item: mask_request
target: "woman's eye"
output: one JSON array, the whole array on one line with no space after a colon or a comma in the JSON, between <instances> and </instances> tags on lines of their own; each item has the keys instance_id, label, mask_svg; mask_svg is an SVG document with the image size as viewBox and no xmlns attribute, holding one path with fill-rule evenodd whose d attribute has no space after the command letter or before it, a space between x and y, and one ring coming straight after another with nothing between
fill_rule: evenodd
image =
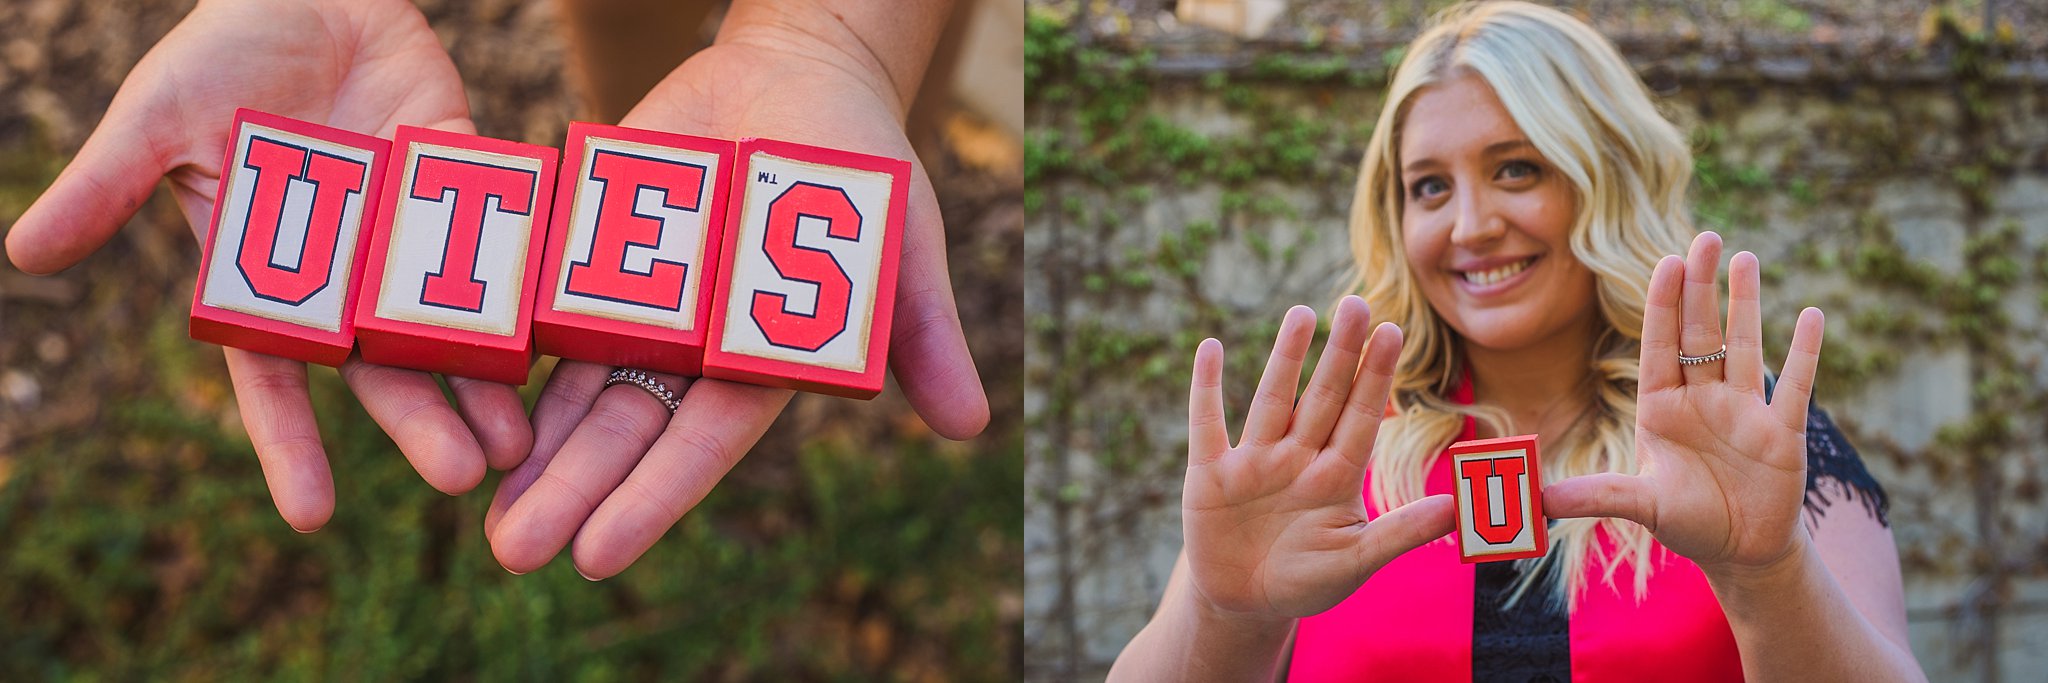
<instances>
[{"instance_id":1,"label":"woman's eye","mask_svg":"<svg viewBox=\"0 0 2048 683\"><path fill-rule=\"evenodd\" d=\"M1535 164L1525 161L1510 161L1502 166L1497 176L1504 179L1521 179L1535 176L1539 171Z\"/></svg>"},{"instance_id":2,"label":"woman's eye","mask_svg":"<svg viewBox=\"0 0 2048 683\"><path fill-rule=\"evenodd\" d=\"M1418 199L1434 196L1448 190L1446 184L1440 177L1430 176L1411 183L1410 190L1411 197Z\"/></svg>"}]
</instances>

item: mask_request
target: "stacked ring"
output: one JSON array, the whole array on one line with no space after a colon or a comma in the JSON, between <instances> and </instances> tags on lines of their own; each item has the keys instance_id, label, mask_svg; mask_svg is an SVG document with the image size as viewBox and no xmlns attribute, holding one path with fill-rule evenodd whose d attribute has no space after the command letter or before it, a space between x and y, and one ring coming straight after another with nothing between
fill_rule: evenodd
<instances>
[{"instance_id":1,"label":"stacked ring","mask_svg":"<svg viewBox=\"0 0 2048 683\"><path fill-rule=\"evenodd\" d=\"M605 387L621 384L628 384L639 387L661 402L672 415L678 409L680 402L672 390L650 374L640 370L621 367L614 370L605 383Z\"/></svg>"},{"instance_id":2,"label":"stacked ring","mask_svg":"<svg viewBox=\"0 0 2048 683\"><path fill-rule=\"evenodd\" d=\"M1721 348L1712 353L1701 356L1688 356L1681 352L1679 355L1679 361L1682 366L1689 366L1713 362L1721 360L1726 357L1726 348L1724 344Z\"/></svg>"}]
</instances>

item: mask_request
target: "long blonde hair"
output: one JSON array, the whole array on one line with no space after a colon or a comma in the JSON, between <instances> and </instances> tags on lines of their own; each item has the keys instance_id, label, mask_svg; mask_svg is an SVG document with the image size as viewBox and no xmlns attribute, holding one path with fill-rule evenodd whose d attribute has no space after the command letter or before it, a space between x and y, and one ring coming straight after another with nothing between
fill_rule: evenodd
<instances>
[{"instance_id":1,"label":"long blonde hair","mask_svg":"<svg viewBox=\"0 0 2048 683\"><path fill-rule=\"evenodd\" d=\"M1371 501L1381 511L1422 498L1426 474L1440 451L1459 435L1468 416L1500 435L1517 434L1504 410L1486 405L1459 405L1448 398L1464 373L1462 339L1431 308L1413 279L1401 243L1402 192L1397 151L1406 107L1417 91L1469 71L1484 79L1543 158L1571 183L1577 208L1569 243L1573 255L1595 273L1602 328L1589 352L1591 408L1563 437L1542 447L1542 477L1547 483L1585 474L1636 471L1634 435L1640 333L1647 286L1655 262L1665 254L1682 253L1694 233L1685 204L1693 161L1684 137L1654 106L1644 85L1605 37L1561 11L1517 1L1463 4L1444 10L1411 45L1392 79L1387 97L1363 159L1349 226L1357 271L1348 291L1362 293L1378 319L1395 321L1407 334L1391 392L1396 414L1384 424L1374 453ZM1570 605L1585 587L1587 563L1598 560L1610 587L1620 566L1633 564L1636 596L1646 593L1652 537L1640 525L1613 519L1562 520L1549 532L1550 552L1538 560L1526 560L1510 601L1520 599L1546 567L1553 578L1550 597ZM1613 555L1594 558L1597 528L1615 542Z\"/></svg>"}]
</instances>

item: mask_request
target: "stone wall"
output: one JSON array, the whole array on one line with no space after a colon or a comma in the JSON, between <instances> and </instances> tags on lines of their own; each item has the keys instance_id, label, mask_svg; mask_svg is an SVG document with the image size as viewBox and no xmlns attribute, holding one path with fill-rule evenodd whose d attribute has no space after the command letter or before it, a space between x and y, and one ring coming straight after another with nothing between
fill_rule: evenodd
<instances>
[{"instance_id":1,"label":"stone wall","mask_svg":"<svg viewBox=\"0 0 2048 683\"><path fill-rule=\"evenodd\" d=\"M2048 525L2041 472L2048 461L2048 343L2048 100L2041 63L1942 15L1916 48L1867 59L1839 54L1799 69L1770 69L1804 59L1795 45L1790 53L1624 49L1695 143L1697 221L1765 262L1766 333L1775 368L1799 307L1821 305L1830 320L1817 399L1836 416L1892 497L1891 518L1901 551L1915 653L1934 680L2023 680L2048 666ZM1282 311L1301 302L1327 312L1350 264L1344 226L1356 165L1379 108L1385 70L1398 53L1303 44L1186 51L1092 37L1071 17L1035 8L1027 32L1027 317L1026 663L1032 679L1098 678L1152 612L1181 543L1179 516L1188 368L1196 341L1219 336L1228 350L1225 391L1239 421Z\"/></svg>"}]
</instances>

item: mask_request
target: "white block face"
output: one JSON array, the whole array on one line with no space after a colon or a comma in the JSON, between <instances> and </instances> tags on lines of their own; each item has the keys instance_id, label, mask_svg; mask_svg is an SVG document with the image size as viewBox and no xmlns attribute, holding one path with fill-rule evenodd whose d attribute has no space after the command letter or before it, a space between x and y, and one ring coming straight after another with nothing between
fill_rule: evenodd
<instances>
[{"instance_id":1,"label":"white block face","mask_svg":"<svg viewBox=\"0 0 2048 683\"><path fill-rule=\"evenodd\" d=\"M403 167L375 316L382 318L505 336L517 334L527 255L534 225L534 212L543 164L542 160L415 142L397 160ZM465 287L478 296L450 296L429 283L430 277L444 285ZM434 191L441 174L464 178L449 187ZM458 216L466 214L478 229L455 225Z\"/></svg>"},{"instance_id":2,"label":"white block face","mask_svg":"<svg viewBox=\"0 0 2048 683\"><path fill-rule=\"evenodd\" d=\"M720 348L727 352L852 372L865 372L881 263L885 240L893 175L810 163L757 152L752 156L736 204L742 218L728 239L738 241L727 297ZM756 303L764 296L780 298L781 324L763 317ZM834 314L844 309L843 326Z\"/></svg>"},{"instance_id":3,"label":"white block face","mask_svg":"<svg viewBox=\"0 0 2048 683\"><path fill-rule=\"evenodd\" d=\"M205 305L330 332L341 329L344 306L351 296L349 281L369 191L373 186L374 152L245 122L235 133L234 156L225 169L229 187L215 226L202 301ZM325 262L305 263L309 233L315 232L314 214L326 218L319 244L330 229L335 238L328 249L314 248L332 254ZM251 167L251 148L260 149L258 167ZM337 170L350 176L346 182L328 174ZM264 167L260 159L291 160ZM330 170L324 172L312 170L316 162ZM259 179L267 191L259 198ZM331 178L323 184L314 179Z\"/></svg>"},{"instance_id":4,"label":"white block face","mask_svg":"<svg viewBox=\"0 0 2048 683\"><path fill-rule=\"evenodd\" d=\"M1535 550L1534 525L1544 523L1534 518L1525 450L1516 449L1497 452L1461 454L1454 456L1452 469L1456 489L1462 546L1465 554L1479 556ZM1487 469L1493 474L1470 478L1464 475L1466 462L1494 461ZM1476 510L1482 496L1485 508ZM1521 469L1511 468L1519 462Z\"/></svg>"},{"instance_id":5,"label":"white block face","mask_svg":"<svg viewBox=\"0 0 2048 683\"><path fill-rule=\"evenodd\" d=\"M713 255L707 242L713 183L722 176L718 154L664 147L592 136L585 138L579 178L575 188L562 263L554 283L553 308L558 311L600 317L676 330L690 330L695 323L705 264ZM651 246L629 239L623 250L623 272L651 277L657 268L683 268L680 293L663 291L652 299L631 300L608 291L603 286L582 280L592 273L577 273L578 282L572 283L571 276L579 267L602 266L605 260L595 247L599 218L611 193L631 193L629 217L604 215L610 229L641 230L658 221L658 235ZM672 171L698 175L702 181L686 196L677 196L661 187L630 184L622 178L598 179L597 159L602 155L631 159L644 166L651 161Z\"/></svg>"}]
</instances>

